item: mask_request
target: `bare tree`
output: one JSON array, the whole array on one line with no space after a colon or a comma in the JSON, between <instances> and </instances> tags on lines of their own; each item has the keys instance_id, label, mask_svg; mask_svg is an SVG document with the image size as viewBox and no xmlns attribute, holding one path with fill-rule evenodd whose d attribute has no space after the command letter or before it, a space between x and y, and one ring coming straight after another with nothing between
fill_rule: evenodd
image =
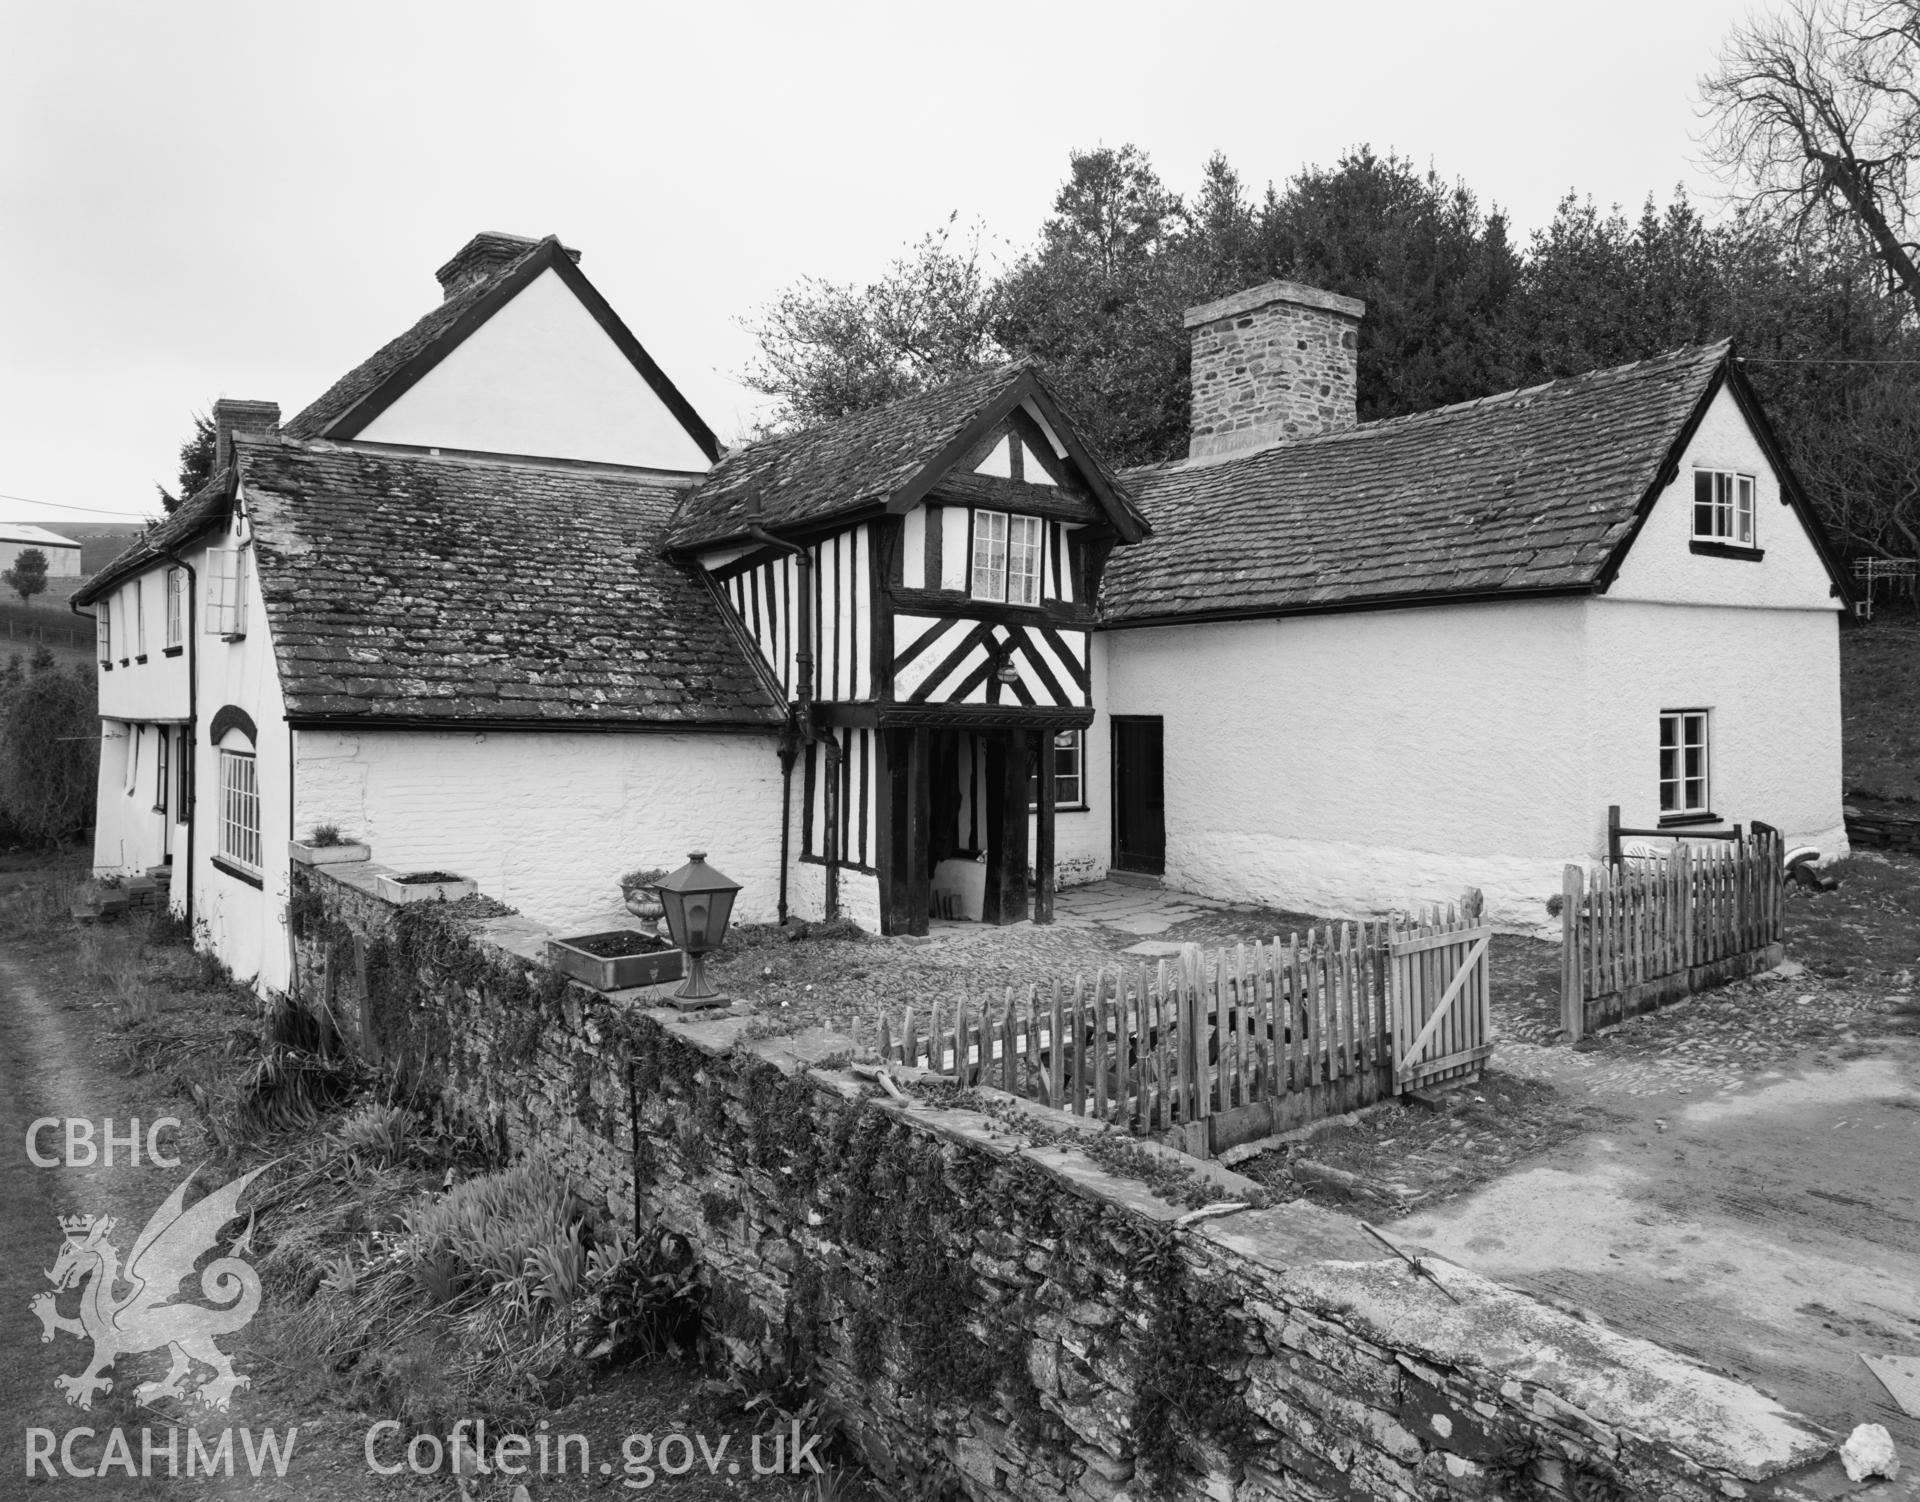
<instances>
[{"instance_id":1,"label":"bare tree","mask_svg":"<svg viewBox=\"0 0 1920 1502\"><path fill-rule=\"evenodd\" d=\"M1745 22L1727 40L1718 71L1702 81L1703 101L1714 121L1706 144L1711 159L1734 179L1738 198L1757 213L1797 230L1842 228L1862 237L1883 265L1892 287L1903 290L1920 308L1920 266L1916 266L1915 220L1920 214L1912 192L1914 166L1920 158L1920 0L1789 0L1782 13Z\"/></svg>"}]
</instances>

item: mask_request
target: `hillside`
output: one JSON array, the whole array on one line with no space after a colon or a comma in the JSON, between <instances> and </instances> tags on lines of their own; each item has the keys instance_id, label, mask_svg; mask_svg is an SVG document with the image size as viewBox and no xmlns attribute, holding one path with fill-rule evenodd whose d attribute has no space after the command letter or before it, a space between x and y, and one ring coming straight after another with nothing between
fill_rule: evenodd
<instances>
[{"instance_id":1,"label":"hillside","mask_svg":"<svg viewBox=\"0 0 1920 1502\"><path fill-rule=\"evenodd\" d=\"M1841 638L1843 738L1846 795L1849 801L1864 806L1898 804L1882 811L1912 814L1920 798L1920 624L1911 613L1887 611L1875 623L1843 627Z\"/></svg>"}]
</instances>

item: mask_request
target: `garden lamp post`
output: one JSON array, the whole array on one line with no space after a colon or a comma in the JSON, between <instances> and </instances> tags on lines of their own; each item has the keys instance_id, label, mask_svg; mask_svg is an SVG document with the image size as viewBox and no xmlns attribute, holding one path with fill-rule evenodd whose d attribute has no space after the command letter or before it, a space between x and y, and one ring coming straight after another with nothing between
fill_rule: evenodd
<instances>
[{"instance_id":1,"label":"garden lamp post","mask_svg":"<svg viewBox=\"0 0 1920 1502\"><path fill-rule=\"evenodd\" d=\"M705 852L691 852L688 863L656 885L672 938L688 957L687 979L671 999L674 1005L686 1009L723 1005L728 1000L712 988L705 970L705 955L721 945L739 885L706 863Z\"/></svg>"}]
</instances>

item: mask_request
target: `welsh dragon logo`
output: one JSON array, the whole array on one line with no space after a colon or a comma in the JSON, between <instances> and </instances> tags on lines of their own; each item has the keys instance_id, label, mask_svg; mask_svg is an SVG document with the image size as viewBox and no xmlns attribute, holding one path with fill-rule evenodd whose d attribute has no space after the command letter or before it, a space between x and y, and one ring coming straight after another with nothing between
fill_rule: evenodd
<instances>
[{"instance_id":1,"label":"welsh dragon logo","mask_svg":"<svg viewBox=\"0 0 1920 1502\"><path fill-rule=\"evenodd\" d=\"M240 1197L266 1165L204 1195L190 1207L182 1208L192 1173L181 1183L140 1232L122 1270L118 1251L108 1238L117 1223L112 1218L60 1217L63 1244L48 1276L56 1291L35 1296L29 1306L42 1323L44 1343L60 1331L94 1342L93 1360L82 1374L53 1379L70 1404L89 1410L96 1394L112 1390L113 1381L102 1374L120 1355L169 1348L173 1364L163 1380L140 1383L134 1394L139 1405L179 1396L224 1412L235 1389L248 1385L213 1339L246 1326L259 1306L261 1290L257 1273L239 1254L251 1248L252 1220L227 1251L200 1272L200 1294L220 1309L173 1300L203 1254L215 1248L221 1227L238 1218ZM59 1314L56 1297L75 1285L83 1285L78 1319ZM215 1376L195 1388L189 1382L196 1361L214 1370ZM115 1292L119 1282L130 1286L124 1295Z\"/></svg>"}]
</instances>

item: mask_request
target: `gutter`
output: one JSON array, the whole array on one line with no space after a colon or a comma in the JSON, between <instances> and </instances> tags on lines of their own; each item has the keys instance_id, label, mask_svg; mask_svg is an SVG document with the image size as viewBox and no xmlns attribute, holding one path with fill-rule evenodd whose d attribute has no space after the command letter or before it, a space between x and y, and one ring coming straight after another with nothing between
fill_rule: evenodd
<instances>
[{"instance_id":1,"label":"gutter","mask_svg":"<svg viewBox=\"0 0 1920 1502\"><path fill-rule=\"evenodd\" d=\"M1399 595L1316 604L1261 606L1207 610L1097 621L1092 630L1104 631L1274 619L1285 617L1471 604L1579 597L1604 593L1604 585L1584 584L1513 589L1498 589Z\"/></svg>"}]
</instances>

